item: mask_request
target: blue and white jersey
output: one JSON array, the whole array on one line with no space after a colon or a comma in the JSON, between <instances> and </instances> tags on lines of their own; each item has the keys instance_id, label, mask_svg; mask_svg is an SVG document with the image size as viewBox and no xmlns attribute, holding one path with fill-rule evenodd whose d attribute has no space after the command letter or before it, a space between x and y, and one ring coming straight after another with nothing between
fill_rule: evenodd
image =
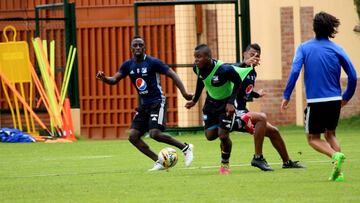
<instances>
[{"instance_id":1,"label":"blue and white jersey","mask_svg":"<svg viewBox=\"0 0 360 203\"><path fill-rule=\"evenodd\" d=\"M343 100L349 101L355 92L357 79L356 72L352 63L347 55L342 48L326 38L322 38L320 39L312 39L301 44L297 49L293 62L291 72L289 76L286 88L284 92L284 99L289 100L303 65L304 65L304 79L307 99L307 103L326 102L328 101ZM348 77L347 87L343 95L341 95L340 77L341 75L341 66Z\"/></svg>"},{"instance_id":2,"label":"blue and white jersey","mask_svg":"<svg viewBox=\"0 0 360 203\"><path fill-rule=\"evenodd\" d=\"M239 110L244 110L248 109L246 107L247 102L253 101L253 98L259 98L259 94L255 92L254 91L255 83L257 75L257 74L254 68L253 70L249 72L249 73L243 81L239 92L236 99L236 104L237 102L236 108Z\"/></svg>"},{"instance_id":3,"label":"blue and white jersey","mask_svg":"<svg viewBox=\"0 0 360 203\"><path fill-rule=\"evenodd\" d=\"M134 59L126 60L118 70L124 77L129 75L131 81L136 88L137 92L140 97L140 104L150 104L159 103L165 99L160 82L160 74L164 74L168 72L170 68L158 59L144 54L144 58L141 63L137 63Z\"/></svg>"}]
</instances>

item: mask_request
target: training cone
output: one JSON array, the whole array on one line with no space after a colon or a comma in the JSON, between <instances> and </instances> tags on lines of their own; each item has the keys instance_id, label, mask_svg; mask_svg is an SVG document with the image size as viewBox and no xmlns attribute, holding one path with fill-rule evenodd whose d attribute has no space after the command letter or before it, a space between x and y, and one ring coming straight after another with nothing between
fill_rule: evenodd
<instances>
[{"instance_id":1,"label":"training cone","mask_svg":"<svg viewBox=\"0 0 360 203\"><path fill-rule=\"evenodd\" d=\"M67 117L67 119L63 119L68 121L68 123L64 124L65 138L72 141L76 140L75 135L75 133L72 120L70 105L70 101L69 98L65 98L64 103L64 105L63 109L64 113L63 115Z\"/></svg>"}]
</instances>

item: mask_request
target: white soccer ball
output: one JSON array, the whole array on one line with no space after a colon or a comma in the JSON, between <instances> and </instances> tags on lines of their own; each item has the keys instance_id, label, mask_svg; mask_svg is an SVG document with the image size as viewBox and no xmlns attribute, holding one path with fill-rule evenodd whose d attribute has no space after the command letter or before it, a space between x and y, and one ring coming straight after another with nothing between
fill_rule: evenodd
<instances>
[{"instance_id":1,"label":"white soccer ball","mask_svg":"<svg viewBox=\"0 0 360 203\"><path fill-rule=\"evenodd\" d=\"M178 156L176 150L172 148L168 147L161 150L158 155L158 161L163 165L165 169L167 169L171 167L175 166L178 160Z\"/></svg>"}]
</instances>

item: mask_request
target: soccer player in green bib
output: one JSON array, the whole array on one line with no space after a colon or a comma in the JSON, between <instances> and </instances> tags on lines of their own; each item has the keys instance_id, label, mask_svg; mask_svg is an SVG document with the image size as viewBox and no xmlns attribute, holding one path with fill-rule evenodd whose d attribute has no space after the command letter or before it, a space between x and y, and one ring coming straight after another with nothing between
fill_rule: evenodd
<instances>
[{"instance_id":1,"label":"soccer player in green bib","mask_svg":"<svg viewBox=\"0 0 360 203\"><path fill-rule=\"evenodd\" d=\"M234 114L235 112L234 102L241 85L241 74L244 78L249 70L247 71L243 68L237 68L229 64L226 64L219 60L213 59L211 55L211 50L206 44L201 44L196 47L194 53L195 62L193 69L198 76L195 94L192 100L186 103L185 107L189 109L193 107L199 99L202 91L205 87L207 91L207 95L205 103L203 107L203 118L206 138L210 141L220 138L221 156L221 165L219 170L220 174L226 175L230 173L229 161L232 147L232 142L230 138L229 133L233 128L236 119Z\"/></svg>"}]
</instances>

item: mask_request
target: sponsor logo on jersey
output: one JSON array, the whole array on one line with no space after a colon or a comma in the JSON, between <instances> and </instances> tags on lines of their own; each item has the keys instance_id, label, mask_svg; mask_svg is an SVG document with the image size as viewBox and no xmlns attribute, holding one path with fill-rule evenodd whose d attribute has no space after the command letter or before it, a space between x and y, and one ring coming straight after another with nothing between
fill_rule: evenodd
<instances>
[{"instance_id":1,"label":"sponsor logo on jersey","mask_svg":"<svg viewBox=\"0 0 360 203\"><path fill-rule=\"evenodd\" d=\"M134 71L132 70L131 69L130 74L134 74Z\"/></svg>"},{"instance_id":2,"label":"sponsor logo on jersey","mask_svg":"<svg viewBox=\"0 0 360 203\"><path fill-rule=\"evenodd\" d=\"M251 84L249 85L248 85L245 91L246 95L249 95L253 90L253 85Z\"/></svg>"},{"instance_id":3,"label":"sponsor logo on jersey","mask_svg":"<svg viewBox=\"0 0 360 203\"><path fill-rule=\"evenodd\" d=\"M136 81L136 86L138 89L138 90L142 91L146 90L147 86L146 81L141 78L137 78Z\"/></svg>"}]
</instances>

